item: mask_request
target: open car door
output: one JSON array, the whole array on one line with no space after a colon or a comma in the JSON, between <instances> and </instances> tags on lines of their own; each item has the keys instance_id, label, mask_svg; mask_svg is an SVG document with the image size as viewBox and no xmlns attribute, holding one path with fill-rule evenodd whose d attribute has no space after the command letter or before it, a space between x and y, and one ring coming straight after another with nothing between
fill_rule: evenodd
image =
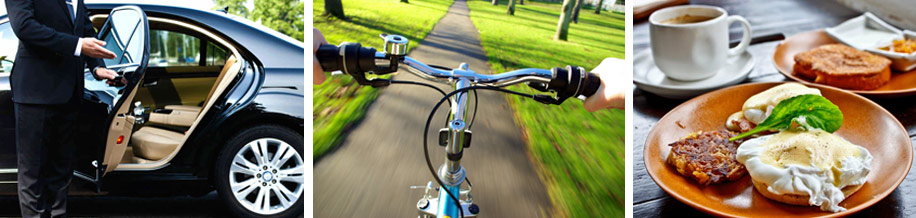
<instances>
[{"instance_id":1,"label":"open car door","mask_svg":"<svg viewBox=\"0 0 916 218\"><path fill-rule=\"evenodd\" d=\"M107 68L118 72L119 78L114 79L123 83L116 86L110 86L104 81L97 81L93 79L87 79L85 84L86 94L108 105L108 112L104 127L98 131L105 131L104 147L99 146L96 154L98 158L92 164L95 168L95 172L87 173L77 172L76 175L85 179L98 183L100 177L116 168L124 154L130 138L136 118L129 111L131 102L147 67L149 56L149 29L146 15L138 6L121 6L113 9L99 32L99 39L106 42L105 48L115 53L116 59L103 59ZM93 75L85 75L89 78Z\"/></svg>"}]
</instances>

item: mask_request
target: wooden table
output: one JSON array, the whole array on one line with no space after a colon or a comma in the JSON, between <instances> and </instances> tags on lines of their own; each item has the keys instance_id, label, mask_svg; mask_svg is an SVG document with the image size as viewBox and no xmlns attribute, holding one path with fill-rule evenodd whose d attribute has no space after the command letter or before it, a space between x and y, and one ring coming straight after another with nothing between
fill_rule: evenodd
<instances>
[{"instance_id":1,"label":"wooden table","mask_svg":"<svg viewBox=\"0 0 916 218\"><path fill-rule=\"evenodd\" d=\"M732 15L742 15L752 24L755 36L774 33L784 33L787 37L800 33L836 25L861 13L849 9L832 1L820 0L801 1L797 0L724 0L714 1L691 1L692 4L716 5L724 8ZM634 144L634 164L633 187L634 217L704 217L709 216L671 197L660 188L647 173L643 159L644 144L649 132L658 120L673 108L685 101L668 99L637 89L634 85ZM916 170L911 170L903 183L887 197L876 204L857 214L853 217L905 217L916 216ZM748 49L756 59L755 68L744 83L779 81L789 80L781 75L774 66L772 56L778 41L751 45ZM912 140L916 135L916 96L892 99L872 99L890 111L905 126ZM648 21L640 20L634 22L634 55L647 50L649 46ZM731 29L731 39L739 39L741 32L736 23Z\"/></svg>"}]
</instances>

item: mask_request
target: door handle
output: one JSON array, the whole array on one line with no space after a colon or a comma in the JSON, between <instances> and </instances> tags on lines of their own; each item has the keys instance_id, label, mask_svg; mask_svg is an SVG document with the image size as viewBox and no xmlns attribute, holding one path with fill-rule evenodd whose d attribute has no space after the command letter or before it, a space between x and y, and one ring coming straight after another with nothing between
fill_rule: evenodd
<instances>
[{"instance_id":1,"label":"door handle","mask_svg":"<svg viewBox=\"0 0 916 218\"><path fill-rule=\"evenodd\" d=\"M145 82L141 85L144 87L146 87L157 86L158 84L158 80L153 80L151 81L143 81Z\"/></svg>"}]
</instances>

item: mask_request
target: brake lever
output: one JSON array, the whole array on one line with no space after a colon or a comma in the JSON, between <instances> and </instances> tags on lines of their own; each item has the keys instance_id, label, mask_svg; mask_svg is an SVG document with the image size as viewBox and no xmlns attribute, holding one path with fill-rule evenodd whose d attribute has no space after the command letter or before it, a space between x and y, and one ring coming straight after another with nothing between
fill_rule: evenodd
<instances>
[{"instance_id":1,"label":"brake lever","mask_svg":"<svg viewBox=\"0 0 916 218\"><path fill-rule=\"evenodd\" d=\"M556 67L552 69L554 77L549 83L533 82L529 82L528 85L533 88L543 92L550 91L556 93L556 96L538 94L533 96L534 100L546 104L554 104L558 105L563 103L567 98L577 98L581 96L591 96L596 92L601 82L595 74L587 72L584 68L576 66L570 66L568 65L564 68Z\"/></svg>"},{"instance_id":2,"label":"brake lever","mask_svg":"<svg viewBox=\"0 0 916 218\"><path fill-rule=\"evenodd\" d=\"M547 92L550 90L547 88L547 84L540 82L528 82L527 85L532 88L542 92Z\"/></svg>"},{"instance_id":3,"label":"brake lever","mask_svg":"<svg viewBox=\"0 0 916 218\"><path fill-rule=\"evenodd\" d=\"M558 104L562 103L562 101L550 95L542 94L535 94L534 96L533 94L533 99L541 103L546 104ZM548 88L548 84L540 82L528 82L527 85L532 88L541 92L550 92L550 89Z\"/></svg>"}]
</instances>

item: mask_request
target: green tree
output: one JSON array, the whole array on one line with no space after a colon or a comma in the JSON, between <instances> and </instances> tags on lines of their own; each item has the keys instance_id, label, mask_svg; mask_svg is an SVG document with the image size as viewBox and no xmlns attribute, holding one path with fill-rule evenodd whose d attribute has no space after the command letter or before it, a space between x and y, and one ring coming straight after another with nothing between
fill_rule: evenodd
<instances>
[{"instance_id":1,"label":"green tree","mask_svg":"<svg viewBox=\"0 0 916 218\"><path fill-rule=\"evenodd\" d=\"M563 3L561 15L558 22L558 27L555 35L553 40L558 40L567 41L569 25L574 8L574 3L575 5L576 0L564 0Z\"/></svg>"},{"instance_id":2,"label":"green tree","mask_svg":"<svg viewBox=\"0 0 916 218\"><path fill-rule=\"evenodd\" d=\"M225 7L230 7L228 12L256 22L301 41L304 41L304 3L300 0L254 0L254 9L249 9L245 7L246 0L213 0L217 8L221 9Z\"/></svg>"},{"instance_id":3,"label":"green tree","mask_svg":"<svg viewBox=\"0 0 916 218\"><path fill-rule=\"evenodd\" d=\"M249 19L260 22L263 25L278 31L298 40L302 41L304 38L304 3L300 0L254 0L255 7Z\"/></svg>"},{"instance_id":4,"label":"green tree","mask_svg":"<svg viewBox=\"0 0 916 218\"><path fill-rule=\"evenodd\" d=\"M246 18L249 16L249 9L245 6L246 0L213 0L214 4L216 5L214 9L223 9L228 6L228 10L227 12Z\"/></svg>"},{"instance_id":5,"label":"green tree","mask_svg":"<svg viewBox=\"0 0 916 218\"><path fill-rule=\"evenodd\" d=\"M510 15L514 15L515 7L515 0L509 0L507 14Z\"/></svg>"}]
</instances>

